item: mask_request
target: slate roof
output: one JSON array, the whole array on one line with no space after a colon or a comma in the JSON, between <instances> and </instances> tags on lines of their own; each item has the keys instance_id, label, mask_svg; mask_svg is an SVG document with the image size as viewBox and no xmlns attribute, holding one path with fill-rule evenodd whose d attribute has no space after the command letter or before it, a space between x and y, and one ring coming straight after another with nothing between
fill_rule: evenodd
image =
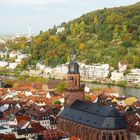
<instances>
[{"instance_id":1,"label":"slate roof","mask_svg":"<svg viewBox=\"0 0 140 140\"><path fill-rule=\"evenodd\" d=\"M60 117L65 119L69 120L85 125L99 129L111 130L126 129L127 129L127 124L124 119L121 115L116 109L112 107L102 106L98 104L95 104L82 101L78 100L77 100L69 107L64 109L64 110L60 115Z\"/></svg>"}]
</instances>

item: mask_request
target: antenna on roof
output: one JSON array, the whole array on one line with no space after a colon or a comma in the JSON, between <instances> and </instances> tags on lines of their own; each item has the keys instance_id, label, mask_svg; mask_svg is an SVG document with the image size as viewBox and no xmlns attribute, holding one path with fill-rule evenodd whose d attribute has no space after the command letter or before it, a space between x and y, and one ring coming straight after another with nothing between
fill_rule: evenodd
<instances>
[{"instance_id":1,"label":"antenna on roof","mask_svg":"<svg viewBox=\"0 0 140 140\"><path fill-rule=\"evenodd\" d=\"M29 23L28 30L28 36L30 39L31 35L31 25Z\"/></svg>"}]
</instances>

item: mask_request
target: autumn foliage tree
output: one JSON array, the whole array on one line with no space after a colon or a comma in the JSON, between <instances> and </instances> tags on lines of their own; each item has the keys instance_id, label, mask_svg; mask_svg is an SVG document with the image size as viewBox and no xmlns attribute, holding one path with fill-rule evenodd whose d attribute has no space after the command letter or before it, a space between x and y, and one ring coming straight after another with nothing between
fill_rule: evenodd
<instances>
[{"instance_id":1,"label":"autumn foliage tree","mask_svg":"<svg viewBox=\"0 0 140 140\"><path fill-rule=\"evenodd\" d=\"M140 67L140 53L140 13L139 11L140 7L140 3L129 6L124 7L112 8L105 8L101 10L94 11L83 15L82 16L67 23L63 23L59 26L65 29L61 32L57 33L57 28L59 27L54 26L54 27L45 32L40 31L40 34L32 38L32 43L28 46L26 38L20 38L14 41L8 41L6 45L10 50L14 49L18 49L30 54L30 57L26 65L23 61L22 67L29 65L35 65L39 62L43 62L47 66L55 67L57 65L70 61L69 54L70 56L70 48L72 47L76 49L77 53L77 57L78 61L83 62L87 64L98 63L107 63L116 68L119 61L123 60L127 63L133 67Z\"/></svg>"}]
</instances>

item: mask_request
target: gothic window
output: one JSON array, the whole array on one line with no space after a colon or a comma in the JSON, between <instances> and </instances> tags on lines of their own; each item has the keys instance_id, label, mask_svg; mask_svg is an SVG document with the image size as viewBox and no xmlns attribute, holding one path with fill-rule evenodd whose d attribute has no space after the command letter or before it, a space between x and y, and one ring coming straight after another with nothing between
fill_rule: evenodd
<instances>
[{"instance_id":1,"label":"gothic window","mask_svg":"<svg viewBox=\"0 0 140 140\"><path fill-rule=\"evenodd\" d=\"M109 134L109 140L112 140L112 134Z\"/></svg>"},{"instance_id":2,"label":"gothic window","mask_svg":"<svg viewBox=\"0 0 140 140\"><path fill-rule=\"evenodd\" d=\"M75 79L75 86L77 86L77 79Z\"/></svg>"},{"instance_id":3,"label":"gothic window","mask_svg":"<svg viewBox=\"0 0 140 140\"><path fill-rule=\"evenodd\" d=\"M116 136L116 140L119 140L119 136L117 132Z\"/></svg>"},{"instance_id":4,"label":"gothic window","mask_svg":"<svg viewBox=\"0 0 140 140\"><path fill-rule=\"evenodd\" d=\"M104 134L103 133L102 140L106 140L106 135Z\"/></svg>"}]
</instances>

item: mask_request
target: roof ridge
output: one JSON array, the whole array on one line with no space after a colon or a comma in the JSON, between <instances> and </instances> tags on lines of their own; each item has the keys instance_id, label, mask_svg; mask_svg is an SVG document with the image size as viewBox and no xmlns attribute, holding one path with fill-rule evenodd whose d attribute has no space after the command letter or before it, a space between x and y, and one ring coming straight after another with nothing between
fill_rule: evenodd
<instances>
[{"instance_id":1,"label":"roof ridge","mask_svg":"<svg viewBox=\"0 0 140 140\"><path fill-rule=\"evenodd\" d=\"M75 108L76 107L72 107L72 109L81 111L82 112L88 112L86 113L97 115L103 117L107 117L104 115L99 114L97 113L92 112L94 113L92 113L89 111L84 110ZM111 118L115 117L113 116L106 116ZM114 116L116 117L120 117L121 116Z\"/></svg>"}]
</instances>

